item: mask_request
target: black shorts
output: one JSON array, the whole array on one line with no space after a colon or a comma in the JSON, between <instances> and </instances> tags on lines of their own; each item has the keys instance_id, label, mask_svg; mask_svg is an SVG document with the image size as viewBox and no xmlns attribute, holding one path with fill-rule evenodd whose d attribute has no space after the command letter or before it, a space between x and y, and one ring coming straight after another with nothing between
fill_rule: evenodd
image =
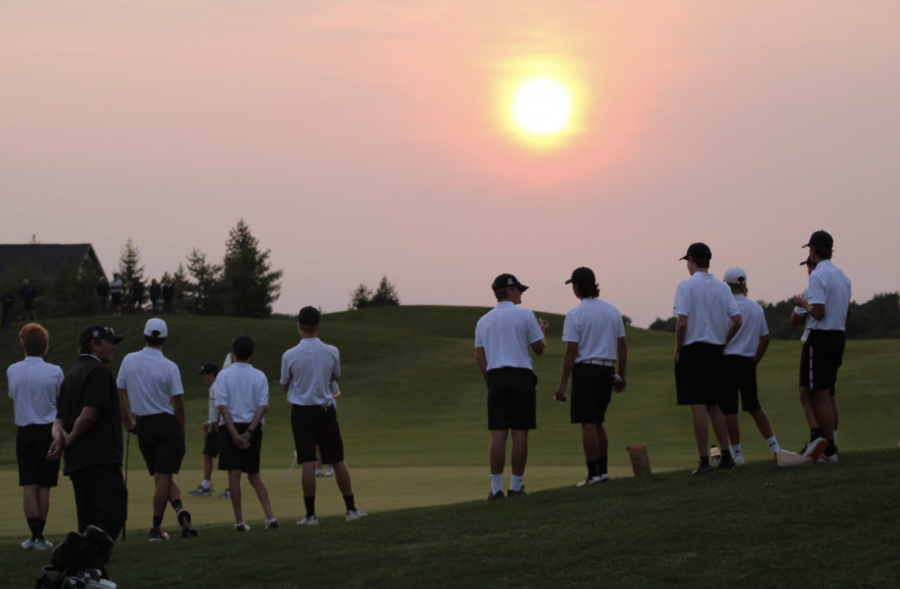
<instances>
[{"instance_id":1,"label":"black shorts","mask_svg":"<svg viewBox=\"0 0 900 589\"><path fill-rule=\"evenodd\" d=\"M211 424L205 436L204 441L203 455L207 455L213 458L217 457L219 453L219 432Z\"/></svg>"},{"instance_id":2,"label":"black shorts","mask_svg":"<svg viewBox=\"0 0 900 589\"><path fill-rule=\"evenodd\" d=\"M175 474L179 472L183 457L185 453L185 441L175 416L166 413L137 417L137 434L140 449L150 474Z\"/></svg>"},{"instance_id":3,"label":"black shorts","mask_svg":"<svg viewBox=\"0 0 900 589\"><path fill-rule=\"evenodd\" d=\"M752 412L761 409L758 397L758 391L756 373L756 363L754 357L749 357L734 355L725 355L723 359L722 385L719 398L719 405L723 414L728 415L734 415L738 413L738 395L740 392L741 408L744 412Z\"/></svg>"},{"instance_id":4,"label":"black shorts","mask_svg":"<svg viewBox=\"0 0 900 589\"><path fill-rule=\"evenodd\" d=\"M536 393L537 377L530 369L514 368L505 367L488 371L488 430L531 430L536 429Z\"/></svg>"},{"instance_id":5,"label":"black shorts","mask_svg":"<svg viewBox=\"0 0 900 589\"><path fill-rule=\"evenodd\" d=\"M572 375L572 394L570 410L570 422L574 424L604 424L606 411L611 399L613 389L614 369L608 366L585 364L574 364Z\"/></svg>"},{"instance_id":6,"label":"black shorts","mask_svg":"<svg viewBox=\"0 0 900 589\"><path fill-rule=\"evenodd\" d=\"M34 301L23 301L23 310L26 311L33 311L35 307L35 305Z\"/></svg>"},{"instance_id":7,"label":"black shorts","mask_svg":"<svg viewBox=\"0 0 900 589\"><path fill-rule=\"evenodd\" d=\"M223 429L219 438L219 452L218 471L239 471L243 473L252 474L258 473L260 469L261 444L263 436L262 427L258 426L249 438L250 448L242 450L235 446L234 440L223 424ZM250 423L234 423L239 434L243 434L249 427Z\"/></svg>"},{"instance_id":8,"label":"black shorts","mask_svg":"<svg viewBox=\"0 0 900 589\"><path fill-rule=\"evenodd\" d=\"M112 292L110 296L111 296L111 303L114 305L120 305L122 302L122 293L120 292Z\"/></svg>"},{"instance_id":9,"label":"black shorts","mask_svg":"<svg viewBox=\"0 0 900 589\"><path fill-rule=\"evenodd\" d=\"M724 346L702 343L694 343L682 348L679 361L675 365L675 374L677 398L677 405L717 405L721 383Z\"/></svg>"},{"instance_id":10,"label":"black shorts","mask_svg":"<svg viewBox=\"0 0 900 589\"><path fill-rule=\"evenodd\" d=\"M83 532L88 525L94 525L105 531L115 540L124 525L127 512L127 491L120 466L113 464L100 464L81 468L69 474L74 490L79 532Z\"/></svg>"},{"instance_id":11,"label":"black shorts","mask_svg":"<svg viewBox=\"0 0 900 589\"><path fill-rule=\"evenodd\" d=\"M316 444L320 447L323 464L336 464L344 460L344 449L335 407L308 406L292 405L291 414L291 425L298 459L298 463L311 462L316 462Z\"/></svg>"},{"instance_id":12,"label":"black shorts","mask_svg":"<svg viewBox=\"0 0 900 589\"><path fill-rule=\"evenodd\" d=\"M800 386L815 390L831 390L831 395L836 384L837 374L842 362L845 345L845 332L839 331L811 330L803 348L800 366Z\"/></svg>"},{"instance_id":13,"label":"black shorts","mask_svg":"<svg viewBox=\"0 0 900 589\"><path fill-rule=\"evenodd\" d=\"M57 486L60 462L47 461L46 456L52 441L52 424L35 425L18 427L16 438L16 455L18 464L19 480L19 486L26 486L35 485L45 488L51 488Z\"/></svg>"}]
</instances>

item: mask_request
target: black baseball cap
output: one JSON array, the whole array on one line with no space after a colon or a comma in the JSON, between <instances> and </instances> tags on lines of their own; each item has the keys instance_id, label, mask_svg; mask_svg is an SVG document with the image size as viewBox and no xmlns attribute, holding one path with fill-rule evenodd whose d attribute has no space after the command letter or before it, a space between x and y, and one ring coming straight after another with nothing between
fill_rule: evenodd
<instances>
[{"instance_id":1,"label":"black baseball cap","mask_svg":"<svg viewBox=\"0 0 900 589\"><path fill-rule=\"evenodd\" d=\"M219 371L218 367L215 363L209 362L204 364L204 365L195 373L199 375L210 374L217 375Z\"/></svg>"},{"instance_id":2,"label":"black baseball cap","mask_svg":"<svg viewBox=\"0 0 900 589\"><path fill-rule=\"evenodd\" d=\"M91 341L98 340L108 340L117 344L121 342L124 336L115 334L112 328L102 325L94 324L85 328L81 333L79 337L79 343L82 345L88 345Z\"/></svg>"},{"instance_id":3,"label":"black baseball cap","mask_svg":"<svg viewBox=\"0 0 900 589\"><path fill-rule=\"evenodd\" d=\"M833 248L833 238L826 230L820 230L813 233L810 238L808 243L802 246L803 248L812 246L813 247Z\"/></svg>"},{"instance_id":4,"label":"black baseball cap","mask_svg":"<svg viewBox=\"0 0 900 589\"><path fill-rule=\"evenodd\" d=\"M509 287L516 287L523 292L530 288L520 283L514 275L505 273L496 277L492 284L492 289L496 290Z\"/></svg>"},{"instance_id":5,"label":"black baseball cap","mask_svg":"<svg viewBox=\"0 0 900 589\"><path fill-rule=\"evenodd\" d=\"M308 306L301 309L297 317L297 322L304 325L315 326L320 325L320 314L319 310L312 306Z\"/></svg>"},{"instance_id":6,"label":"black baseball cap","mask_svg":"<svg viewBox=\"0 0 900 589\"><path fill-rule=\"evenodd\" d=\"M234 338L231 349L239 359L245 360L253 354L255 347L255 345L251 337L246 335L239 335Z\"/></svg>"},{"instance_id":7,"label":"black baseball cap","mask_svg":"<svg viewBox=\"0 0 900 589\"><path fill-rule=\"evenodd\" d=\"M686 260L691 257L710 259L712 256L710 248L705 244L701 242L697 242L690 245L685 256L679 259L682 260Z\"/></svg>"},{"instance_id":8,"label":"black baseball cap","mask_svg":"<svg viewBox=\"0 0 900 589\"><path fill-rule=\"evenodd\" d=\"M570 279L565 282L565 284L587 285L592 286L596 284L596 281L594 273L589 267L579 267L573 271Z\"/></svg>"}]
</instances>

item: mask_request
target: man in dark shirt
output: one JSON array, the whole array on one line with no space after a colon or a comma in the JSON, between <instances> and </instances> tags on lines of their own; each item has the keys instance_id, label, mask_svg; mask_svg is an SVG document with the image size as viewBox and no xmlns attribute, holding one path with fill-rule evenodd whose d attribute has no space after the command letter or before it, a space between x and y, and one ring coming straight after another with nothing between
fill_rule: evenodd
<instances>
[{"instance_id":1,"label":"man in dark shirt","mask_svg":"<svg viewBox=\"0 0 900 589\"><path fill-rule=\"evenodd\" d=\"M165 315L173 315L173 302L175 294L175 287L171 279L168 279L164 284L162 288L162 293L164 301L164 311Z\"/></svg>"},{"instance_id":2,"label":"man in dark shirt","mask_svg":"<svg viewBox=\"0 0 900 589\"><path fill-rule=\"evenodd\" d=\"M125 523L127 493L121 471L123 454L122 428L118 393L113 375L105 365L112 361L116 346L123 338L104 325L91 325L84 330L79 338L80 354L78 361L62 382L58 404L58 414L53 426L53 440L47 459L56 460L65 454L64 474L70 477L74 489L79 531L83 532L88 525L93 525L107 532L113 539L117 538Z\"/></svg>"},{"instance_id":3,"label":"man in dark shirt","mask_svg":"<svg viewBox=\"0 0 900 589\"><path fill-rule=\"evenodd\" d=\"M19 297L23 305L24 317L25 321L37 322L37 318L35 308L35 302L37 295L35 288L31 286L29 280L25 279L23 282L23 287L20 291Z\"/></svg>"},{"instance_id":4,"label":"man in dark shirt","mask_svg":"<svg viewBox=\"0 0 900 589\"><path fill-rule=\"evenodd\" d=\"M143 312L145 287L142 281L142 275L137 275L133 277L132 290L132 303L135 311L141 313Z\"/></svg>"},{"instance_id":5,"label":"man in dark shirt","mask_svg":"<svg viewBox=\"0 0 900 589\"><path fill-rule=\"evenodd\" d=\"M12 320L13 308L15 301L15 296L9 286L6 286L2 295L0 295L0 301L2 301L2 323L0 323L0 327L5 328L9 328Z\"/></svg>"},{"instance_id":6,"label":"man in dark shirt","mask_svg":"<svg viewBox=\"0 0 900 589\"><path fill-rule=\"evenodd\" d=\"M97 314L104 314L107 309L107 305L110 292L110 286L105 276L101 276L96 287L97 301Z\"/></svg>"}]
</instances>

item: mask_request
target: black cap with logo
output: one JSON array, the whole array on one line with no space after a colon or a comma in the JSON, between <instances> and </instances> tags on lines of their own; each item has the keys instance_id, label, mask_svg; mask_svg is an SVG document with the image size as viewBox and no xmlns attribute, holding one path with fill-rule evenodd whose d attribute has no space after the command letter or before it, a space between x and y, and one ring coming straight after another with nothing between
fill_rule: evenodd
<instances>
[{"instance_id":1,"label":"black cap with logo","mask_svg":"<svg viewBox=\"0 0 900 589\"><path fill-rule=\"evenodd\" d=\"M204 365L195 373L199 375L210 374L217 375L219 371L218 367L215 363L209 362L204 364Z\"/></svg>"},{"instance_id":2,"label":"black cap with logo","mask_svg":"<svg viewBox=\"0 0 900 589\"><path fill-rule=\"evenodd\" d=\"M820 230L813 233L810 238L808 243L802 246L803 248L812 246L813 247L833 248L833 238L826 230Z\"/></svg>"},{"instance_id":3,"label":"black cap with logo","mask_svg":"<svg viewBox=\"0 0 900 589\"><path fill-rule=\"evenodd\" d=\"M710 248L705 244L701 242L697 242L690 245L685 256L679 259L682 260L686 260L691 257L700 258L711 259L712 256Z\"/></svg>"},{"instance_id":4,"label":"black cap with logo","mask_svg":"<svg viewBox=\"0 0 900 589\"><path fill-rule=\"evenodd\" d=\"M509 287L516 287L522 292L526 291L529 287L521 284L515 276L511 274L505 273L496 277L492 284L492 290L496 290Z\"/></svg>"},{"instance_id":5,"label":"black cap with logo","mask_svg":"<svg viewBox=\"0 0 900 589\"><path fill-rule=\"evenodd\" d=\"M596 281L594 273L589 267L579 267L573 271L570 279L565 282L565 284L571 284L592 286L596 284Z\"/></svg>"},{"instance_id":6,"label":"black cap with logo","mask_svg":"<svg viewBox=\"0 0 900 589\"><path fill-rule=\"evenodd\" d=\"M112 328L103 325L95 324L87 327L82 331L79 337L79 343L82 345L88 345L91 341L98 340L107 340L117 344L123 340L123 336L115 334Z\"/></svg>"}]
</instances>

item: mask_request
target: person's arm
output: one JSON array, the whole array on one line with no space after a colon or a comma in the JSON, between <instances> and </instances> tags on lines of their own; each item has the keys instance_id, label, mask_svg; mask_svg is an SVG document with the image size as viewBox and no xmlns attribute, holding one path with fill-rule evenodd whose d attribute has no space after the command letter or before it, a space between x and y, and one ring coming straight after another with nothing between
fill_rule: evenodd
<instances>
[{"instance_id":1,"label":"person's arm","mask_svg":"<svg viewBox=\"0 0 900 589\"><path fill-rule=\"evenodd\" d=\"M794 304L795 306L791 313L790 322L792 326L800 326L805 325L807 312L806 313L807 299L802 296L794 297ZM798 310L804 311L799 313Z\"/></svg>"},{"instance_id":2,"label":"person's arm","mask_svg":"<svg viewBox=\"0 0 900 589\"><path fill-rule=\"evenodd\" d=\"M487 365L486 355L483 347L476 347L476 362L482 377L486 383L488 382Z\"/></svg>"},{"instance_id":3,"label":"person's arm","mask_svg":"<svg viewBox=\"0 0 900 589\"><path fill-rule=\"evenodd\" d=\"M615 392L619 393L624 391L626 387L626 380L627 358L628 357L626 340L624 336L618 338L617 343L618 374L621 380L615 383L614 388Z\"/></svg>"},{"instance_id":4,"label":"person's arm","mask_svg":"<svg viewBox=\"0 0 900 589\"><path fill-rule=\"evenodd\" d=\"M826 308L824 304L813 304L811 305L807 304L807 310L810 316L812 316L815 320L820 321L824 319Z\"/></svg>"},{"instance_id":5,"label":"person's arm","mask_svg":"<svg viewBox=\"0 0 900 589\"><path fill-rule=\"evenodd\" d=\"M239 449L245 449L249 447L249 443L246 438L237 433L230 411L226 405L218 405L219 412L225 425L233 440L233 442Z\"/></svg>"},{"instance_id":6,"label":"person's arm","mask_svg":"<svg viewBox=\"0 0 900 589\"><path fill-rule=\"evenodd\" d=\"M676 337L675 360L679 361L682 348L683 348L688 324L688 316L678 314L676 321L676 327L675 331Z\"/></svg>"},{"instance_id":7,"label":"person's arm","mask_svg":"<svg viewBox=\"0 0 900 589\"><path fill-rule=\"evenodd\" d=\"M132 421L130 408L128 400L127 390L122 388L118 388L118 392L120 401L120 414L123 425L127 431L132 433L136 431L137 427Z\"/></svg>"},{"instance_id":8,"label":"person's arm","mask_svg":"<svg viewBox=\"0 0 900 589\"><path fill-rule=\"evenodd\" d=\"M757 364L761 361L765 354L769 345L770 341L770 335L765 335L760 337L754 359L755 364Z\"/></svg>"},{"instance_id":9,"label":"person's arm","mask_svg":"<svg viewBox=\"0 0 900 589\"><path fill-rule=\"evenodd\" d=\"M731 317L731 322L729 326L728 330L726 334L726 344L730 342L734 337L737 333L741 327L742 323L742 316L738 314Z\"/></svg>"},{"instance_id":10,"label":"person's arm","mask_svg":"<svg viewBox=\"0 0 900 589\"><path fill-rule=\"evenodd\" d=\"M542 339L541 339L530 344L531 350L537 355L542 355L542 354L546 347L546 333L549 327L549 324L546 320L538 318L537 321L539 327L542 333Z\"/></svg>"},{"instance_id":11,"label":"person's arm","mask_svg":"<svg viewBox=\"0 0 900 589\"><path fill-rule=\"evenodd\" d=\"M578 355L579 346L578 342L567 342L566 350L564 355L562 371L560 382L555 394L555 399L564 403L567 399L566 393L567 385L569 379Z\"/></svg>"},{"instance_id":12,"label":"person's arm","mask_svg":"<svg viewBox=\"0 0 900 589\"><path fill-rule=\"evenodd\" d=\"M262 419L267 411L268 407L264 405L259 407L254 415L248 428L243 435L247 441L247 447L250 447L249 439L251 435L255 432L259 425Z\"/></svg>"},{"instance_id":13,"label":"person's arm","mask_svg":"<svg viewBox=\"0 0 900 589\"><path fill-rule=\"evenodd\" d=\"M183 436L185 436L185 430L186 412L183 395L177 395L170 398L170 403L174 411L176 420Z\"/></svg>"},{"instance_id":14,"label":"person's arm","mask_svg":"<svg viewBox=\"0 0 900 589\"><path fill-rule=\"evenodd\" d=\"M47 460L54 462L59 461L65 448L65 432L62 419L57 419L53 422L51 431L52 441L47 454Z\"/></svg>"},{"instance_id":15,"label":"person's arm","mask_svg":"<svg viewBox=\"0 0 900 589\"><path fill-rule=\"evenodd\" d=\"M84 406L74 424L71 432L65 435L65 447L70 446L91 429L98 420L100 409L94 406Z\"/></svg>"}]
</instances>

